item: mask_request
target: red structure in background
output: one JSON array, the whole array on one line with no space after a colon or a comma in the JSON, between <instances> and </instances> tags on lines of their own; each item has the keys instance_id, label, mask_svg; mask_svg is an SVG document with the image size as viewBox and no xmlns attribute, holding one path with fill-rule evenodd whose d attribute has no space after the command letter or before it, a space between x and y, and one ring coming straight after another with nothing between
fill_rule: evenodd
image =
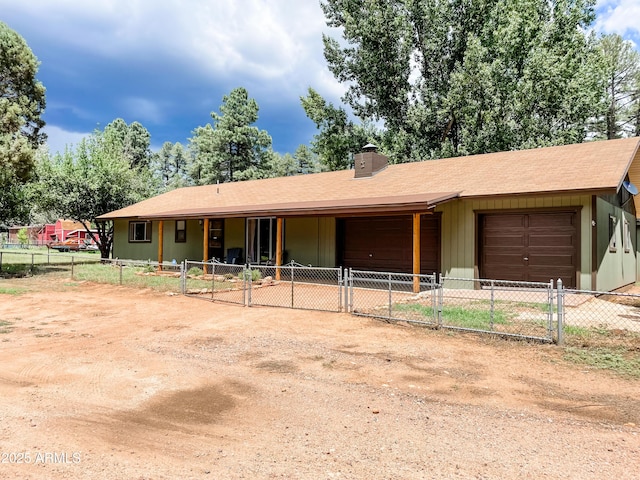
<instances>
[{"instance_id":1,"label":"red structure in background","mask_svg":"<svg viewBox=\"0 0 640 480\"><path fill-rule=\"evenodd\" d=\"M80 240L86 240L86 243L94 243L89 235L86 231L82 223L71 220L59 219L54 223L42 225L16 226L9 227L8 232L8 243L13 244L19 244L17 233L25 227L27 231L28 243L32 245L47 245L53 242L60 242L70 238L76 238Z\"/></svg>"}]
</instances>

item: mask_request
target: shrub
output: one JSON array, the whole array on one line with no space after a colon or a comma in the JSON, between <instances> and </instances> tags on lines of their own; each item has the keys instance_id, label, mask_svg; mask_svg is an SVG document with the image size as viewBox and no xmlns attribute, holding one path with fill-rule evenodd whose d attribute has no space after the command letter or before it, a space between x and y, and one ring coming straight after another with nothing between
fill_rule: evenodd
<instances>
[{"instance_id":1,"label":"shrub","mask_svg":"<svg viewBox=\"0 0 640 480\"><path fill-rule=\"evenodd\" d=\"M195 276L199 276L203 274L203 270L201 268L197 267L191 267L187 272L188 275Z\"/></svg>"},{"instance_id":2,"label":"shrub","mask_svg":"<svg viewBox=\"0 0 640 480\"><path fill-rule=\"evenodd\" d=\"M261 280L262 276L261 272L258 270L256 270L247 269L242 272L237 276L241 279L247 280L251 279L252 282L256 282L260 280Z\"/></svg>"}]
</instances>

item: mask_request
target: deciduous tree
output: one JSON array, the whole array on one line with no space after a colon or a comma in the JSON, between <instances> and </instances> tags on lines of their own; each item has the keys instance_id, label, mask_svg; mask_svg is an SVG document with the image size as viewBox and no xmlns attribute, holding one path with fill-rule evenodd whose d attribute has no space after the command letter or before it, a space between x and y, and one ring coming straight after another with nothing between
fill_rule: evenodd
<instances>
[{"instance_id":1,"label":"deciduous tree","mask_svg":"<svg viewBox=\"0 0 640 480\"><path fill-rule=\"evenodd\" d=\"M344 108L336 107L331 103L326 101L319 93L312 88L308 88L308 96L301 97L301 103L306 114L315 124L319 131L312 140L312 150L318 157L321 165L328 170L338 170L350 168L353 154L358 153L364 145L371 141L370 137L374 134L373 130L368 131L366 127L356 124L348 118L348 114Z\"/></svg>"},{"instance_id":2,"label":"deciduous tree","mask_svg":"<svg viewBox=\"0 0 640 480\"><path fill-rule=\"evenodd\" d=\"M598 109L603 90L594 43L585 32L594 18L594 0L452 0L441 2L422 0L324 0L322 6L329 25L340 28L342 41L324 35L325 58L335 77L348 86L344 99L359 118L384 122L384 147L396 162L581 141L585 137L588 120Z\"/></svg>"},{"instance_id":3,"label":"deciduous tree","mask_svg":"<svg viewBox=\"0 0 640 480\"><path fill-rule=\"evenodd\" d=\"M37 165L37 178L33 186L33 198L41 210L51 212L58 216L82 222L87 231L98 245L103 258L108 258L111 250L113 229L112 222L97 221L97 217L105 213L119 209L149 197L156 193L157 188L147 168L132 168L129 161L117 147L118 141L104 131L97 131L83 140L72 150L68 149L51 157L45 156ZM94 235L91 231L92 224L98 228L98 236Z\"/></svg>"}]
</instances>

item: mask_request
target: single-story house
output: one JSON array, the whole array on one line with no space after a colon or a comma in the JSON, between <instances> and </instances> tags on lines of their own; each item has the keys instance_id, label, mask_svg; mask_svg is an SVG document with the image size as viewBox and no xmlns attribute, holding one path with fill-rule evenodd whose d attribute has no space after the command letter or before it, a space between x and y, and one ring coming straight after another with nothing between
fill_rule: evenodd
<instances>
[{"instance_id":1,"label":"single-story house","mask_svg":"<svg viewBox=\"0 0 640 480\"><path fill-rule=\"evenodd\" d=\"M214 259L279 265L291 261L318 266L341 266L367 270L422 273L443 272L446 276L547 282L561 278L567 287L610 291L635 282L638 277L638 244L636 238L636 212L640 212L640 197L634 185L640 185L640 138L625 139L389 165L386 158L370 147L354 157L354 169L331 172L178 189L98 217L114 222L113 256L120 258L170 260Z\"/></svg>"}]
</instances>

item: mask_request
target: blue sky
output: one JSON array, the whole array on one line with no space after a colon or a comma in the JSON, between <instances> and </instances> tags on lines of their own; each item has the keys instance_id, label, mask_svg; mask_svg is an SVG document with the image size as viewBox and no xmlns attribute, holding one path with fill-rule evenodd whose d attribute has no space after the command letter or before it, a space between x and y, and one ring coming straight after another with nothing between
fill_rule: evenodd
<instances>
[{"instance_id":1,"label":"blue sky","mask_svg":"<svg viewBox=\"0 0 640 480\"><path fill-rule=\"evenodd\" d=\"M44 116L51 151L59 150L119 117L127 122L140 121L150 132L154 149L166 141L186 143L194 129L211 121L210 111L218 111L223 96L239 85L245 87L260 106L258 126L271 134L274 149L280 153L293 152L299 144L308 144L316 130L300 106L299 98L311 87L337 105L344 90L328 71L322 52L322 32L339 35L327 27L318 0L34 0L25 1L0 0L0 19L23 36L41 63L38 77L47 89L47 108ZM599 0L595 29L601 33L618 33L640 45L640 0Z\"/></svg>"}]
</instances>

